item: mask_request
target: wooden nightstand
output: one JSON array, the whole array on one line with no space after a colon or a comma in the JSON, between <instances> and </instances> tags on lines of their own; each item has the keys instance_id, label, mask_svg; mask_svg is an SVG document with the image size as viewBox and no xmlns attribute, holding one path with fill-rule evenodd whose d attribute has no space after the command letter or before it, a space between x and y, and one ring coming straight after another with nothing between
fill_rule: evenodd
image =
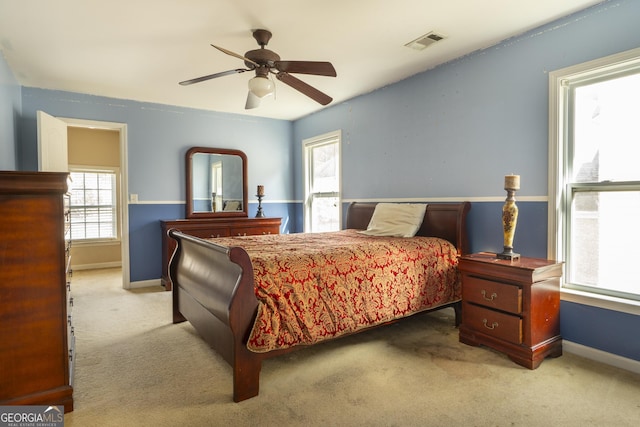
<instances>
[{"instance_id":1,"label":"wooden nightstand","mask_svg":"<svg viewBox=\"0 0 640 427\"><path fill-rule=\"evenodd\" d=\"M560 334L559 312L560 304L559 287L562 274L562 263L550 260L523 257L514 261L497 259L495 254L479 253L461 257L459 266L462 276L463 297L462 312L462 322L459 335L460 342L471 345L485 345L504 353L514 362L530 369L536 369L546 356L557 357L562 355L562 340Z\"/></svg>"}]
</instances>

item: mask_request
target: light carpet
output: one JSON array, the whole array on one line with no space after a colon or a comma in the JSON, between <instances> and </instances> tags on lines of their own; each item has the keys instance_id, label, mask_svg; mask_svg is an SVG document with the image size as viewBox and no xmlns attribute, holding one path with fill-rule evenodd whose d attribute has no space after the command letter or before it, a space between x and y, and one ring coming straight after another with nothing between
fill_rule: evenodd
<instances>
[{"instance_id":1,"label":"light carpet","mask_svg":"<svg viewBox=\"0 0 640 427\"><path fill-rule=\"evenodd\" d=\"M74 390L75 410L65 415L66 426L508 426L637 426L640 419L640 375L567 354L555 359L546 359L538 369L531 371L515 364L502 354L483 347L472 347L459 343L452 309L416 316L385 327L318 345L265 361L262 368L259 396L240 403L232 402L232 375L230 366L207 346L189 323L171 324L171 294L159 287L123 291L119 268L74 273L72 285L74 300L73 316L76 336L76 360Z\"/></svg>"}]
</instances>

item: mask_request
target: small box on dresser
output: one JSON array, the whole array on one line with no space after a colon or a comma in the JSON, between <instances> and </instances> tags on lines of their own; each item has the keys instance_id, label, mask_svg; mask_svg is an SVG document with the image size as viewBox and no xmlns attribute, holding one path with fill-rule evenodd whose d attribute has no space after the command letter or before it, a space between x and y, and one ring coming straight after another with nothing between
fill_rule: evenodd
<instances>
[{"instance_id":1,"label":"small box on dresser","mask_svg":"<svg viewBox=\"0 0 640 427\"><path fill-rule=\"evenodd\" d=\"M490 253L479 253L461 257L459 267L461 272L463 293L462 318L459 335L460 342L471 345L484 345L504 353L516 363L530 369L536 369L546 356L557 357L562 355L562 340L560 334L560 280L562 276L562 263L550 260L522 257L516 260L502 260Z\"/></svg>"},{"instance_id":2,"label":"small box on dresser","mask_svg":"<svg viewBox=\"0 0 640 427\"><path fill-rule=\"evenodd\" d=\"M11 172L0 172L0 215L2 219L0 257L0 405L62 405L66 413L73 410L72 364L74 340L72 331L69 259L68 226L68 204L65 200L68 189L68 174L53 172Z\"/></svg>"}]
</instances>

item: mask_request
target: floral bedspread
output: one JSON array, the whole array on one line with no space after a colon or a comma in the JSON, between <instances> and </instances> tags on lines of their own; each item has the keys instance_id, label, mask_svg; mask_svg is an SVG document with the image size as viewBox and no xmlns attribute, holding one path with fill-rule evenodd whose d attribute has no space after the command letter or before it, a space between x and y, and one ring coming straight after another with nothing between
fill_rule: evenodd
<instances>
[{"instance_id":1,"label":"floral bedspread","mask_svg":"<svg viewBox=\"0 0 640 427\"><path fill-rule=\"evenodd\" d=\"M365 236L354 230L327 233L251 236L211 239L224 246L242 246L250 256L254 272L255 292L259 303L257 316L248 343L248 348L256 353L303 344L311 344L452 302L461 299L461 288L458 271L458 254L456 248L445 240L429 237L398 238Z\"/></svg>"}]
</instances>

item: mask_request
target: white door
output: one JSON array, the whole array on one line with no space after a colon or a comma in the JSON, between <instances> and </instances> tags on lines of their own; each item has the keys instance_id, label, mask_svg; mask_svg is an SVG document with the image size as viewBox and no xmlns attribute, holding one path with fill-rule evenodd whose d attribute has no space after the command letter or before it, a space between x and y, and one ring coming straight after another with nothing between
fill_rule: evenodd
<instances>
[{"instance_id":1,"label":"white door","mask_svg":"<svg viewBox=\"0 0 640 427\"><path fill-rule=\"evenodd\" d=\"M38 171L68 172L67 125L66 123L41 111L37 111L38 156Z\"/></svg>"},{"instance_id":2,"label":"white door","mask_svg":"<svg viewBox=\"0 0 640 427\"><path fill-rule=\"evenodd\" d=\"M88 128L105 129L119 131L120 137L121 201L121 207L121 252L123 283L123 288L127 289L131 288L129 258L129 238L128 187L127 126L123 123L106 122L89 120L66 118L62 121L38 110L37 114L38 130L38 161L40 170L47 170L41 168L41 161L46 157L46 167L51 167L52 156L42 156L43 152L58 154L58 168L64 171L68 171L67 142L67 127L71 126ZM65 170L60 166L63 160L65 164ZM58 147L54 148L57 142ZM64 125L64 129L60 124Z\"/></svg>"}]
</instances>

